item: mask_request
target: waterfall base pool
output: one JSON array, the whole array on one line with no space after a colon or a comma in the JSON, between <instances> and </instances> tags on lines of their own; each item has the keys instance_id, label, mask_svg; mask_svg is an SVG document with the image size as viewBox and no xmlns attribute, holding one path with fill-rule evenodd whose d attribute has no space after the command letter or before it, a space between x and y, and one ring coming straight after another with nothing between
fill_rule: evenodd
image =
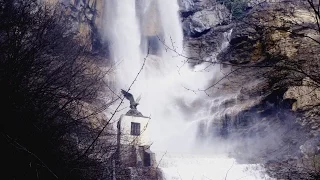
<instances>
[{"instance_id":1,"label":"waterfall base pool","mask_svg":"<svg viewBox=\"0 0 320 180\"><path fill-rule=\"evenodd\" d=\"M199 154L186 154L172 153L156 152L156 155L159 167L160 167L163 173L165 180L241 180L272 180L265 172L263 167L261 165L253 164L238 164L235 159L224 156L214 156Z\"/></svg>"}]
</instances>

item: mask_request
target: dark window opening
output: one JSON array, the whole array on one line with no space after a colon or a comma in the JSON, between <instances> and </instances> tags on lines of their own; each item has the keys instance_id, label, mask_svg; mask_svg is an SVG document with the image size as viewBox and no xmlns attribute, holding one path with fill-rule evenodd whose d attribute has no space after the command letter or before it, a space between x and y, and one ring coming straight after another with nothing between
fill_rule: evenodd
<instances>
[{"instance_id":1,"label":"dark window opening","mask_svg":"<svg viewBox=\"0 0 320 180\"><path fill-rule=\"evenodd\" d=\"M150 167L151 165L151 154L145 151L144 152L144 166Z\"/></svg>"},{"instance_id":2,"label":"dark window opening","mask_svg":"<svg viewBox=\"0 0 320 180\"><path fill-rule=\"evenodd\" d=\"M139 136L140 134L140 123L137 123L131 122L131 135Z\"/></svg>"}]
</instances>

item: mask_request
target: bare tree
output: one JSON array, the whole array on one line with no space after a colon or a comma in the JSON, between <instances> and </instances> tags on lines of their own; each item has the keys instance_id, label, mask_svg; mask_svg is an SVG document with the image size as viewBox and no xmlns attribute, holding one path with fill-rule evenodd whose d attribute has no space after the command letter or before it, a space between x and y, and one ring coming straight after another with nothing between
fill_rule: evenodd
<instances>
[{"instance_id":1,"label":"bare tree","mask_svg":"<svg viewBox=\"0 0 320 180\"><path fill-rule=\"evenodd\" d=\"M105 172L110 166L107 159L116 151L116 145L111 141L116 138L110 127L102 133L105 139L99 139L83 156L83 153L101 129L101 124L106 118L102 112L111 104L117 100L110 98L109 104L103 103L99 106L95 105L99 102L99 91L105 91L107 74L97 66L98 60L87 50L86 46L80 46L76 39L76 35L71 29L70 19L59 5L54 7L44 5L35 0L16 0L12 1L0 0L0 7L0 83L2 88L1 99L1 113L5 118L1 123L1 142L3 151L2 158L5 165L2 176L5 179L99 179L107 176Z\"/></svg>"}]
</instances>

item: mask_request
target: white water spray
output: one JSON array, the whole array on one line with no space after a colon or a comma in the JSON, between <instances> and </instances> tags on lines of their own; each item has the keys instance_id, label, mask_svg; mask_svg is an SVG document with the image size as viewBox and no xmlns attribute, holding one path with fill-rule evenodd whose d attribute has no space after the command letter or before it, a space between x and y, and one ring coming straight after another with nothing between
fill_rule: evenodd
<instances>
[{"instance_id":1,"label":"white water spray","mask_svg":"<svg viewBox=\"0 0 320 180\"><path fill-rule=\"evenodd\" d=\"M185 61L183 47L183 34L181 29L181 25L178 13L179 8L177 2L172 0L161 0L139 1L141 3L137 5L135 0L108 0L106 5L107 9L107 21L106 30L108 39L110 43L110 48L112 59L117 65L116 81L118 89L127 89L132 83L135 77L141 68L145 57L146 57L146 63L141 73L131 88L131 92L136 96L141 95L143 96L137 109L146 116L151 116L150 128L151 128L153 144L150 148L157 154L159 163L167 179L221 179L221 173L225 173L231 167L230 173L233 174L224 179L232 179L250 176L243 171L247 166L235 164L233 159L222 157L217 157L213 154L202 156L195 154L201 152L195 144L197 125L198 121L211 121L216 114L211 114L210 110L214 104L204 93L195 93L186 89L202 89L206 87L211 79L222 77L218 66L211 66L207 68L208 64L203 63L191 68ZM157 55L146 54L147 51L142 43L150 38L150 33L144 34L146 27L153 27L148 31L152 31L151 35L160 39L161 43ZM145 26L143 20L145 16L150 17L157 17L157 22L148 20L148 23L153 23L155 24ZM226 37L221 48L225 48L228 44L227 37L228 33L225 33ZM153 15L147 14L149 8L154 8ZM220 96L215 98L219 100L230 97ZM168 152L164 157L160 152ZM137 15L139 10L140 16Z\"/></svg>"},{"instance_id":2,"label":"white water spray","mask_svg":"<svg viewBox=\"0 0 320 180\"><path fill-rule=\"evenodd\" d=\"M106 9L107 23L105 28L107 32L107 37L110 43L110 52L112 60L116 63L116 71L117 86L123 88L128 88L139 70L142 64L141 60L140 45L140 31L137 18L136 17L135 1L131 0L113 0L109 1L106 1Z\"/></svg>"}]
</instances>

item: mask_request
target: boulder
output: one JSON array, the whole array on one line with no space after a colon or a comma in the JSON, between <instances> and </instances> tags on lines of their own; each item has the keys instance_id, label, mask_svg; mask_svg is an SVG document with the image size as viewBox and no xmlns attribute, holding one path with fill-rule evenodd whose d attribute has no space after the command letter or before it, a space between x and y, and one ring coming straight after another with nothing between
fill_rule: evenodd
<instances>
[{"instance_id":1,"label":"boulder","mask_svg":"<svg viewBox=\"0 0 320 180\"><path fill-rule=\"evenodd\" d=\"M187 18L183 21L183 28L184 34L190 37L198 37L208 32L210 29L227 21L229 21L230 14L228 9L224 6L219 4L209 9L204 9L196 12L192 15Z\"/></svg>"},{"instance_id":2,"label":"boulder","mask_svg":"<svg viewBox=\"0 0 320 180\"><path fill-rule=\"evenodd\" d=\"M193 12L197 10L198 10L199 6L197 9L196 2L195 4L194 0L178 0L178 2L180 9L181 12Z\"/></svg>"}]
</instances>

